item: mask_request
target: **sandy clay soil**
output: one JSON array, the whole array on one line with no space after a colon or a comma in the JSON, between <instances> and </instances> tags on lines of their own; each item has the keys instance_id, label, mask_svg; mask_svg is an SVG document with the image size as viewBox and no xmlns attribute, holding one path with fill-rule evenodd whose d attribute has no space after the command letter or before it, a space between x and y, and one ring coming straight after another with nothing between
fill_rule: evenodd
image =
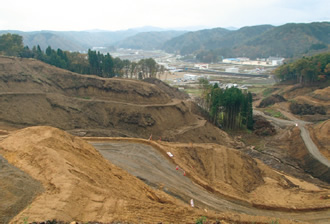
<instances>
[{"instance_id":1,"label":"sandy clay soil","mask_svg":"<svg viewBox=\"0 0 330 224\"><path fill-rule=\"evenodd\" d=\"M85 141L54 128L48 127L31 127L14 132L0 141L0 154L9 162L39 182L43 186L43 191L34 191L35 196L32 202L12 218L10 223L21 223L26 217L30 221L40 221L56 219L66 221L95 221L106 222L123 221L135 223L154 223L161 222L184 223L193 223L201 216L207 216L209 220L225 220L230 223L234 221L253 223L268 223L277 219L281 223L293 223L295 219L315 223L326 223L330 215L328 209L330 202L316 198L329 192L314 185L302 182L290 177L283 178L255 160L248 158L251 164L246 167L240 163L240 159L245 160L245 156L235 150L212 144L206 146L185 144L149 142L145 140L116 139L110 149L101 144L101 151L111 162L105 159L101 154ZM282 199L266 196L272 193L287 193L295 207L306 211L292 212L293 206L287 209L277 207L277 211L254 207L251 199L257 199L262 194L269 198L264 204L271 206L286 206L285 202L280 203ZM250 192L244 192L244 179L235 179L235 174L244 172L252 178L253 173L246 168L253 168L259 171L262 177L256 179ZM188 202L191 198L195 199L196 207L191 209ZM119 166L120 160L127 161L125 171ZM223 156L219 163L215 163L211 158L216 156ZM203 167L211 174L203 179ZM206 150L211 152L208 159L202 152ZM288 186L289 180L297 186L292 189ZM175 155L171 158L165 153L169 150ZM194 161L194 152L202 161ZM235 187L230 187L230 182L237 181ZM275 188L267 188L267 183ZM216 168L217 164L221 164L220 169ZM181 169L175 170L177 164ZM185 170L186 176L182 175ZM213 171L209 166L213 166ZM246 195L244 199L241 195Z\"/></svg>"}]
</instances>

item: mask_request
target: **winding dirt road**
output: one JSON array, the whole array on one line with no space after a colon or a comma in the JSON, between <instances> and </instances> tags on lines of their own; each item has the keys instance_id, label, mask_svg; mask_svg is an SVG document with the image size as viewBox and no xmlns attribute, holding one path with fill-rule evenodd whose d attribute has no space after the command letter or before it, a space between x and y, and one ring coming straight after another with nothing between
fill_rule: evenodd
<instances>
[{"instance_id":1,"label":"winding dirt road","mask_svg":"<svg viewBox=\"0 0 330 224\"><path fill-rule=\"evenodd\" d=\"M298 119L290 113L287 112L279 109L280 112L285 116L291 120L285 120L276 118L266 115L262 112L257 110L253 110L255 115L260 115L271 121L275 123L281 127L289 125L294 125L298 126L301 132L301 136L310 154L321 163L327 166L328 167L330 167L330 161L321 154L318 148L314 143L311 138L309 134L309 132L305 127L306 124L311 124L308 122L306 122Z\"/></svg>"},{"instance_id":2,"label":"winding dirt road","mask_svg":"<svg viewBox=\"0 0 330 224\"><path fill-rule=\"evenodd\" d=\"M194 199L196 207L210 209L221 212L228 211L241 213L258 216L264 216L318 223L327 223L330 218L330 210L313 212L285 212L257 209L246 203L239 201L229 200L209 192L200 186L191 181L188 177L184 176L182 170L176 170L176 166L171 162L169 157L167 158L156 149L148 145L130 142L121 141L119 142L91 142L92 145L107 159L114 164L122 168L142 180L149 185L153 187L161 190L189 204L190 199Z\"/></svg>"}]
</instances>

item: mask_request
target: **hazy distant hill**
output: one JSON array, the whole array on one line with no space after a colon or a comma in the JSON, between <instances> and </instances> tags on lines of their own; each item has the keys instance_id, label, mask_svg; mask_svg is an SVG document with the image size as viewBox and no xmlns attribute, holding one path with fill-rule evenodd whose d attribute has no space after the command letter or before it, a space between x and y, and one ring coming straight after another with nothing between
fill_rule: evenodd
<instances>
[{"instance_id":1,"label":"hazy distant hill","mask_svg":"<svg viewBox=\"0 0 330 224\"><path fill-rule=\"evenodd\" d=\"M308 53L312 51L323 50L328 50L330 42L330 22L324 22L322 23L298 24L286 24L281 26L275 27L255 38L242 43L233 51L235 55L240 55L244 54L253 57L269 56L271 55L276 56L276 55L284 57L292 57L297 56Z\"/></svg>"},{"instance_id":2,"label":"hazy distant hill","mask_svg":"<svg viewBox=\"0 0 330 224\"><path fill-rule=\"evenodd\" d=\"M111 46L120 41L128 37L133 36L140 32L161 31L163 30L160 28L147 26L138 28L118 31L105 31L101 30L81 31L42 31L26 32L11 30L4 30L0 31L0 35L7 33L18 34L23 36L23 43L31 48L38 45L43 49L46 49L49 45L54 49L59 48L63 50L80 51L85 51L89 48L96 47L107 47Z\"/></svg>"},{"instance_id":3,"label":"hazy distant hill","mask_svg":"<svg viewBox=\"0 0 330 224\"><path fill-rule=\"evenodd\" d=\"M10 31L0 31L0 35L4 33L15 33L23 36L24 44L31 48L36 45L40 45L43 50L50 46L54 49L61 48L62 50L81 51L86 51L90 48L95 47L107 47L114 46L123 48L144 49L161 49L171 53L177 53L182 55L193 54L205 55L205 58L211 58L217 60L222 57L232 57L243 56L252 58L261 57L277 56L286 57L295 57L304 54L311 54L329 50L330 42L330 22L318 22L320 23L298 24L287 24L280 26L263 25L244 27L237 30L231 30L222 28L206 29L193 32L177 31L170 31L154 27L144 27L119 31L104 31L100 30L84 31L44 31L32 32Z\"/></svg>"},{"instance_id":4,"label":"hazy distant hill","mask_svg":"<svg viewBox=\"0 0 330 224\"><path fill-rule=\"evenodd\" d=\"M229 30L221 28L213 28L215 29L210 29L202 30L194 32L189 32L165 42L162 48L164 50L171 53L178 52L183 55L187 54L192 53L199 50L204 48L205 43L206 43L220 39L227 34L231 32Z\"/></svg>"},{"instance_id":5,"label":"hazy distant hill","mask_svg":"<svg viewBox=\"0 0 330 224\"><path fill-rule=\"evenodd\" d=\"M142 49L147 50L160 49L164 43L165 42L173 38L181 35L187 32L188 31L163 31L159 32L147 32L139 33L133 36L131 36L117 43L115 46L119 48L123 48Z\"/></svg>"},{"instance_id":6,"label":"hazy distant hill","mask_svg":"<svg viewBox=\"0 0 330 224\"><path fill-rule=\"evenodd\" d=\"M183 55L205 51L211 51L222 56L228 57L241 56L245 56L253 58L258 57L278 56L287 57L291 57L318 50L327 50L330 43L330 22L324 22L322 23L298 24L287 24L276 27L269 25L265 25L246 27L232 31L219 28L194 32L190 32L165 42L162 49L168 52L174 53L175 52Z\"/></svg>"}]
</instances>

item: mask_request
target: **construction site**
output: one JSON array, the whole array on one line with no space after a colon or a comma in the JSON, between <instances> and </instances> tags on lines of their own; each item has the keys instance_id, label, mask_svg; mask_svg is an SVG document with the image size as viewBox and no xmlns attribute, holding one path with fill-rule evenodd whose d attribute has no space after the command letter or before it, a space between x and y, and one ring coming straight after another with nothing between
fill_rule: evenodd
<instances>
[{"instance_id":1,"label":"construction site","mask_svg":"<svg viewBox=\"0 0 330 224\"><path fill-rule=\"evenodd\" d=\"M292 85L275 86L272 94L280 94L286 98L315 105L323 105L327 115L303 116L293 115L289 109L289 102L277 102L270 108L285 116L285 120L270 115L268 109L258 108L262 99L259 95L254 97L254 114L256 126L253 132L227 132L209 122L195 101L187 94L157 79L138 80L115 78L108 79L90 75L81 75L46 64L34 59L27 59L0 56L0 223L41 223L52 219L64 223L266 223L330 223L330 158L329 130L330 88L298 88ZM273 134L259 134L269 131Z\"/></svg>"}]
</instances>

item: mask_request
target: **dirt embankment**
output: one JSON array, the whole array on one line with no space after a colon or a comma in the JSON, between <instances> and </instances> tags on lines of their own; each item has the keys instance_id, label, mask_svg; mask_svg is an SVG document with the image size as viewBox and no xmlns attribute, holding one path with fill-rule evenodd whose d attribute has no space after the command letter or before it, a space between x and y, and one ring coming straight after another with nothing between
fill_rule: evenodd
<instances>
[{"instance_id":1,"label":"dirt embankment","mask_svg":"<svg viewBox=\"0 0 330 224\"><path fill-rule=\"evenodd\" d=\"M310 126L309 131L314 143L316 144L322 154L329 160L330 160L330 120L329 120Z\"/></svg>"},{"instance_id":2,"label":"dirt embankment","mask_svg":"<svg viewBox=\"0 0 330 224\"><path fill-rule=\"evenodd\" d=\"M17 214L31 203L35 197L43 191L43 187L39 182L32 178L28 175L9 163L0 154L0 196L1 200L0 205L0 223L7 223Z\"/></svg>"},{"instance_id":3,"label":"dirt embankment","mask_svg":"<svg viewBox=\"0 0 330 224\"><path fill-rule=\"evenodd\" d=\"M310 87L294 86L282 95L294 102L298 105L303 108L311 108L314 110L310 113L306 115L302 114L299 118L308 121L315 121L326 120L330 118L330 86L322 89L318 89L317 87Z\"/></svg>"},{"instance_id":4,"label":"dirt embankment","mask_svg":"<svg viewBox=\"0 0 330 224\"><path fill-rule=\"evenodd\" d=\"M55 219L69 222L73 220L85 222L90 221L108 222L121 221L136 223L157 223L161 222L182 223L194 223L200 216L207 216L209 220L224 220L228 222L261 223L269 223L273 219L264 217L233 213L217 213L191 208L186 204L158 190L152 189L136 178L106 160L90 145L85 141L52 127L31 127L14 132L0 142L0 154L11 163L42 184L44 190L26 207L12 219L10 223L19 223L26 219L27 222L50 220ZM293 221L277 219L282 223L293 223ZM5 203L1 199L0 204Z\"/></svg>"},{"instance_id":5,"label":"dirt embankment","mask_svg":"<svg viewBox=\"0 0 330 224\"><path fill-rule=\"evenodd\" d=\"M154 220L174 222L180 216L182 222L191 221L188 217L195 212L163 193L151 189L143 183L129 174L106 161L92 146L81 140L55 128L45 127L33 127L18 131L4 140L0 144L0 153L11 163L42 183L45 190L27 207L14 218L11 222L21 222L26 216L31 221L41 221L51 219L67 221L87 221L96 220L106 222L121 220L135 222L139 220L149 222ZM170 217L171 212L176 218Z\"/></svg>"},{"instance_id":6,"label":"dirt embankment","mask_svg":"<svg viewBox=\"0 0 330 224\"><path fill-rule=\"evenodd\" d=\"M190 108L190 103L185 100L187 96L158 81L152 80L142 81L123 79L106 79L94 76L81 75L51 66L33 59L24 59L5 57L0 57L0 126L24 127L38 125L48 125L66 130L73 134L81 136L122 136L147 138L151 135L156 139L160 138L171 141L194 142L216 142L226 145L232 145L233 143L226 133L212 126L201 117L193 113Z\"/></svg>"},{"instance_id":7,"label":"dirt embankment","mask_svg":"<svg viewBox=\"0 0 330 224\"><path fill-rule=\"evenodd\" d=\"M256 207L286 211L308 211L328 209L330 206L330 201L320 198L330 193L329 189L323 188L276 171L269 168L258 160L255 160L241 152L218 145L214 144L192 144L148 141L141 139L113 138L95 138L85 138L86 140L94 142L121 141L127 141L151 145L159 150L165 157L185 171L187 176L210 192L224 196L225 198L239 200ZM175 156L170 159L166 153L170 152Z\"/></svg>"},{"instance_id":8,"label":"dirt embankment","mask_svg":"<svg viewBox=\"0 0 330 224\"><path fill-rule=\"evenodd\" d=\"M246 201L258 207L288 210L293 209L312 209L330 206L330 201L320 200L320 197L329 194L329 190L322 189L316 186L275 171L266 166L262 163L238 151L217 145L207 144L195 144L189 145L170 143L159 143L175 154L174 161L186 170L188 170L188 175L191 175L194 180L213 192Z\"/></svg>"}]
</instances>

